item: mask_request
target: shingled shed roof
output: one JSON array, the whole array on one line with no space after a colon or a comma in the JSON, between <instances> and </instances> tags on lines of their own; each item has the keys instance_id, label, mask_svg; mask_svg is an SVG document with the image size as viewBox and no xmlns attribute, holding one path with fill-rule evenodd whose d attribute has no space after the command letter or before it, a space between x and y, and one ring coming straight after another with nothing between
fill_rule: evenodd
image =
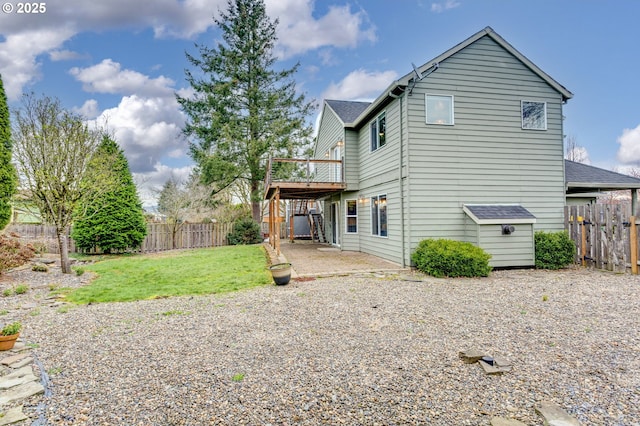
<instances>
[{"instance_id":1,"label":"shingled shed roof","mask_svg":"<svg viewBox=\"0 0 640 426\"><path fill-rule=\"evenodd\" d=\"M576 162L565 160L565 181L568 192L601 191L621 189L640 189L640 179L630 176Z\"/></svg>"},{"instance_id":2,"label":"shingled shed roof","mask_svg":"<svg viewBox=\"0 0 640 426\"><path fill-rule=\"evenodd\" d=\"M477 224L499 224L536 223L536 217L526 209L520 205L514 204L465 204L463 207L464 212Z\"/></svg>"},{"instance_id":3,"label":"shingled shed roof","mask_svg":"<svg viewBox=\"0 0 640 426\"><path fill-rule=\"evenodd\" d=\"M351 101L331 100L326 100L326 102L329 106L338 116L343 123L343 124L352 123L356 120L361 113L370 105L370 102Z\"/></svg>"}]
</instances>

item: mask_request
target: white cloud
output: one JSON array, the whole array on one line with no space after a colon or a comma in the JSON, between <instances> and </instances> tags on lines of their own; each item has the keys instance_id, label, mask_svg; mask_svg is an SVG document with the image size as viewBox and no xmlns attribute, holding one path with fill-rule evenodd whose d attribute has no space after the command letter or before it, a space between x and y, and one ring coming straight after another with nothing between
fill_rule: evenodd
<instances>
[{"instance_id":1,"label":"white cloud","mask_svg":"<svg viewBox=\"0 0 640 426\"><path fill-rule=\"evenodd\" d=\"M79 59L83 57L80 53L68 50L54 50L48 53L51 61L63 61L68 60Z\"/></svg>"},{"instance_id":2,"label":"white cloud","mask_svg":"<svg viewBox=\"0 0 640 426\"><path fill-rule=\"evenodd\" d=\"M132 173L137 186L139 195L144 206L147 207L155 206L160 192L167 180L173 177L179 182L186 182L193 170L193 166L176 167L172 167L159 162L154 164L152 170L142 173Z\"/></svg>"},{"instance_id":3,"label":"white cloud","mask_svg":"<svg viewBox=\"0 0 640 426\"><path fill-rule=\"evenodd\" d=\"M74 32L68 28L60 27L60 28L38 31L27 31L16 34L7 35L5 41L0 44L0 70L7 97L11 100L19 99L25 85L39 78L39 66L36 57L46 52L60 47Z\"/></svg>"},{"instance_id":4,"label":"white cloud","mask_svg":"<svg viewBox=\"0 0 640 426\"><path fill-rule=\"evenodd\" d=\"M453 0L446 0L446 1L438 3L432 3L431 6L431 11L437 13L441 13L447 10L453 9L459 7L460 5L461 4L457 1Z\"/></svg>"},{"instance_id":5,"label":"white cloud","mask_svg":"<svg viewBox=\"0 0 640 426\"><path fill-rule=\"evenodd\" d=\"M617 153L617 159L624 164L631 164L633 163L640 164L640 124L635 129L624 129L622 134L617 140L620 145L620 147Z\"/></svg>"},{"instance_id":6,"label":"white cloud","mask_svg":"<svg viewBox=\"0 0 640 426\"><path fill-rule=\"evenodd\" d=\"M74 76L77 80L83 83L83 90L91 92L118 94L131 94L133 93L145 96L162 96L173 95L173 90L170 88L175 84L173 80L162 76L152 79L147 76L136 71L126 69L122 69L120 64L109 59L105 59L99 64L86 68L81 68L75 67L70 70L70 74Z\"/></svg>"},{"instance_id":7,"label":"white cloud","mask_svg":"<svg viewBox=\"0 0 640 426\"><path fill-rule=\"evenodd\" d=\"M88 117L95 117L93 124L107 129L125 152L132 172L147 173L154 170L155 165L164 158L186 158L187 144L182 133L185 119L175 98L172 80L161 76L153 79L139 72L122 68L120 64L109 59L105 59L99 64L85 68L73 68L70 72L74 77L83 83L83 87L86 91L124 95L117 106L97 113L97 101L88 101L78 110Z\"/></svg>"},{"instance_id":8,"label":"white cloud","mask_svg":"<svg viewBox=\"0 0 640 426\"><path fill-rule=\"evenodd\" d=\"M39 78L39 60L43 54L48 54L53 61L76 58L78 54L61 48L63 44L76 34L87 31L100 31L116 29L130 29L137 30L152 27L156 37L175 37L190 38L205 31L214 24L212 18L219 8L226 5L226 0L139 0L132 4L131 0L111 0L107 2L98 2L82 0L67 0L49 4L45 15L9 14L0 13L0 40L4 39L0 44L0 70L8 99L14 100L20 97L25 87Z\"/></svg>"},{"instance_id":9,"label":"white cloud","mask_svg":"<svg viewBox=\"0 0 640 426\"><path fill-rule=\"evenodd\" d=\"M73 108L74 112L81 114L84 117L88 119L92 119L96 118L99 114L98 102L94 98L86 101L80 108Z\"/></svg>"},{"instance_id":10,"label":"white cloud","mask_svg":"<svg viewBox=\"0 0 640 426\"><path fill-rule=\"evenodd\" d=\"M297 54L323 47L354 48L362 41L376 42L375 28L369 21L366 12L362 10L352 12L350 5L340 6L330 6L328 12L323 16L317 19L313 16L314 0L266 0L266 11L270 17L277 17L279 21L277 53L282 57L290 57Z\"/></svg>"},{"instance_id":11,"label":"white cloud","mask_svg":"<svg viewBox=\"0 0 640 426\"><path fill-rule=\"evenodd\" d=\"M338 83L331 83L327 90L323 93L322 98L327 99L352 100L370 100L376 97L396 79L399 75L394 71L374 72L370 72L360 69L352 72L346 76L343 80Z\"/></svg>"},{"instance_id":12,"label":"white cloud","mask_svg":"<svg viewBox=\"0 0 640 426\"><path fill-rule=\"evenodd\" d=\"M134 95L123 97L118 106L104 111L96 118L95 123L108 129L125 152L132 172L145 173L154 169L154 165L167 156L178 157L178 152L182 151L182 156L186 157L187 143L183 136L182 131L185 119L174 98L162 97L147 98Z\"/></svg>"}]
</instances>

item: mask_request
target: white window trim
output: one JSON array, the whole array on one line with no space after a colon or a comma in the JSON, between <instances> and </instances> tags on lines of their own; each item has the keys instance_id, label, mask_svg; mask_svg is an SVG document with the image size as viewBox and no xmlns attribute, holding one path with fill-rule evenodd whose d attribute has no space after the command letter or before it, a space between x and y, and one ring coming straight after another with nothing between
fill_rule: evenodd
<instances>
[{"instance_id":1,"label":"white window trim","mask_svg":"<svg viewBox=\"0 0 640 426\"><path fill-rule=\"evenodd\" d=\"M529 100L525 99L521 101L521 107L520 111L521 119L521 127L523 130L542 131L546 131L548 126L547 101L543 101ZM544 105L544 128L535 128L525 127L524 117L523 110L523 106L524 102L533 103L538 103Z\"/></svg>"},{"instance_id":2,"label":"white window trim","mask_svg":"<svg viewBox=\"0 0 640 426\"><path fill-rule=\"evenodd\" d=\"M376 125L376 148L374 149L371 143L372 136L370 132L369 139L369 146L370 152L376 152L385 147L388 143L386 127L386 111L381 111L369 124L369 130L371 133L372 124L375 123ZM380 147L379 132L379 120L383 115L385 119L385 144Z\"/></svg>"},{"instance_id":3,"label":"white window trim","mask_svg":"<svg viewBox=\"0 0 640 426\"><path fill-rule=\"evenodd\" d=\"M455 102L454 95L445 94L437 93L425 93L425 122L427 125L446 126L455 126ZM451 116L451 123L434 123L428 121L428 112L427 99L429 96L433 96L448 97L451 99L451 108L450 112Z\"/></svg>"},{"instance_id":4,"label":"white window trim","mask_svg":"<svg viewBox=\"0 0 640 426\"><path fill-rule=\"evenodd\" d=\"M383 238L388 238L388 207L387 208L387 235L380 235L380 233L376 234L373 233L373 222L371 219L370 234L372 237ZM382 194L375 195L369 197L369 201L371 202L371 207L372 209L374 205L373 199L375 198L379 200L381 196L386 198L385 199L388 206L388 199L386 192ZM380 225L380 218L379 207L378 210L378 227L380 231L381 226ZM369 214L370 213L371 215L371 208Z\"/></svg>"},{"instance_id":5,"label":"white window trim","mask_svg":"<svg viewBox=\"0 0 640 426\"><path fill-rule=\"evenodd\" d=\"M358 200L356 199L345 199L345 233L348 234L358 234L359 228L359 211ZM356 231L354 232L349 230L348 218L355 218L356 220ZM354 215L349 215L348 212L348 206L349 202L353 202L351 201L355 202L356 210L356 214Z\"/></svg>"}]
</instances>

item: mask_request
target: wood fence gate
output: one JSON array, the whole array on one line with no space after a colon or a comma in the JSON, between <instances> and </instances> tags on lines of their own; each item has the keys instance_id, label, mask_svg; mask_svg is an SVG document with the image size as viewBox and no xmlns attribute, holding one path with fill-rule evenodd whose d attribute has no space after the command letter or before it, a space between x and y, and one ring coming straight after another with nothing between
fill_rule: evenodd
<instances>
[{"instance_id":1,"label":"wood fence gate","mask_svg":"<svg viewBox=\"0 0 640 426\"><path fill-rule=\"evenodd\" d=\"M622 205L595 204L582 206L565 206L565 228L577 246L576 263L601 269L624 273L629 270L634 274L638 274L638 230L640 223L640 218L630 215L630 206Z\"/></svg>"}]
</instances>

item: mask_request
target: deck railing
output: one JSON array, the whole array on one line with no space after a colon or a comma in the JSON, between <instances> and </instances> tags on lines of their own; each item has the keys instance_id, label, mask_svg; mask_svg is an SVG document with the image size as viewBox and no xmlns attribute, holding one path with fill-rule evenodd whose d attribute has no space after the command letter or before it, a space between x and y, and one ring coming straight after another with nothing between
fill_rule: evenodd
<instances>
[{"instance_id":1,"label":"deck railing","mask_svg":"<svg viewBox=\"0 0 640 426\"><path fill-rule=\"evenodd\" d=\"M307 159L281 158L271 158L267 165L267 170L265 178L265 187L268 188L275 182L316 183L342 183L345 181L343 160Z\"/></svg>"}]
</instances>

